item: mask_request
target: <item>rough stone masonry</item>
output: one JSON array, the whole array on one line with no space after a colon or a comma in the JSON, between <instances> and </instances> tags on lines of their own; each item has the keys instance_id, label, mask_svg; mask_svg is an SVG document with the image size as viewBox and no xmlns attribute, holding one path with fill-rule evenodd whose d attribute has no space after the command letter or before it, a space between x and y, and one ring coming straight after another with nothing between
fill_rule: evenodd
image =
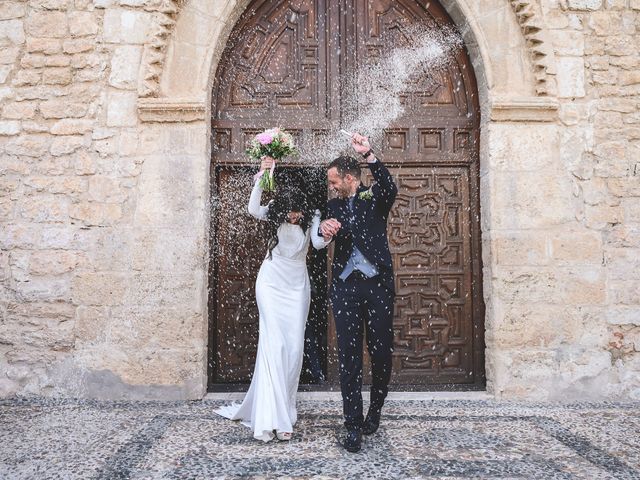
<instances>
[{"instance_id":1,"label":"rough stone masonry","mask_svg":"<svg viewBox=\"0 0 640 480\"><path fill-rule=\"evenodd\" d=\"M206 390L209 187L208 102L217 59L232 26L249 2L230 0L2 0L0 12L0 397L29 394L106 398L200 398ZM443 4L466 33L483 101L481 179L487 378L488 391L498 397L546 400L573 398L640 399L640 0L445 0Z\"/></svg>"}]
</instances>

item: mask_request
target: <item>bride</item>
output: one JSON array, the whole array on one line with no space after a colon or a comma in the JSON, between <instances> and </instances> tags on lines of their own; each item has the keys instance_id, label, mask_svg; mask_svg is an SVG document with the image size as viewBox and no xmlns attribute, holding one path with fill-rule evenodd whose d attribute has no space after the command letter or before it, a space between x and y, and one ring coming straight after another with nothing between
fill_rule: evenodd
<instances>
[{"instance_id":1,"label":"bride","mask_svg":"<svg viewBox=\"0 0 640 480\"><path fill-rule=\"evenodd\" d=\"M250 386L242 403L221 407L214 412L231 420L238 420L252 429L255 438L267 442L273 439L275 430L278 440L290 440L297 419L296 396L302 364L305 326L310 304L310 284L306 263L306 258L310 239L316 249L324 248L328 244L317 234L320 221L319 209L312 217L307 207L304 192L294 187L281 187L274 200L265 206L261 205L262 190L259 179L264 171L272 167L275 160L265 156L261 164L260 172L256 175L248 206L249 214L270 224L271 237L268 242L268 251L256 278L256 296L259 313L259 338L255 368Z\"/></svg>"}]
</instances>

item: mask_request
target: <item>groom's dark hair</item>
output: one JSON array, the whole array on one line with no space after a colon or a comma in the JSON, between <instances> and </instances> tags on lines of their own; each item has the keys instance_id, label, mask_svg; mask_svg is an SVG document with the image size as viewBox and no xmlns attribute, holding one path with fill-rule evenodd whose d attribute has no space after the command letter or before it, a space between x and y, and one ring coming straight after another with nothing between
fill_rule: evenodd
<instances>
[{"instance_id":1,"label":"groom's dark hair","mask_svg":"<svg viewBox=\"0 0 640 480\"><path fill-rule=\"evenodd\" d=\"M360 166L358 162L354 157L346 156L341 156L335 159L328 165L327 170L332 168L336 168L339 175L342 179L346 174L350 174L355 178L359 179L361 175L361 170Z\"/></svg>"}]
</instances>

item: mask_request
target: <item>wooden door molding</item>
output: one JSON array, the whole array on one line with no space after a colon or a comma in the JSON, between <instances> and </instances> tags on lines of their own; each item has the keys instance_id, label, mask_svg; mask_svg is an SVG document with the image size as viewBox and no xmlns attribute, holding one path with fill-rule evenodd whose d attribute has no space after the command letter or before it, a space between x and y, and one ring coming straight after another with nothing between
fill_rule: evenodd
<instances>
[{"instance_id":1,"label":"wooden door molding","mask_svg":"<svg viewBox=\"0 0 640 480\"><path fill-rule=\"evenodd\" d=\"M445 72L422 72L401 96L406 112L385 131L381 155L399 184L399 195L390 215L388 234L396 272L395 341L392 382L400 387L482 389L484 385L484 307L482 292L480 237L479 172L480 107L473 67L465 49L456 50L452 64ZM255 2L237 24L220 64L212 98L212 122L213 170L246 164L244 145L258 130L277 124L294 132L299 143L311 142L329 129L338 130L341 118L338 74L361 62L371 62L406 40L410 25L417 23L434 28L453 24L447 13L437 2L419 3L413 0L299 0L272 2ZM209 353L237 360L246 374L251 363L250 349L241 354L230 352L224 347ZM222 327L230 338L237 326L225 326L241 307L236 305L234 311L216 319L214 312L209 325L213 332ZM232 275L224 281L225 271L217 269L218 281L232 282ZM215 298L212 304L231 305L225 298ZM220 345L220 338L211 336L211 346ZM216 376L217 381L229 381L224 373ZM210 263L224 266L224 260ZM239 280L242 289L249 284ZM335 348L333 335L328 338Z\"/></svg>"}]
</instances>

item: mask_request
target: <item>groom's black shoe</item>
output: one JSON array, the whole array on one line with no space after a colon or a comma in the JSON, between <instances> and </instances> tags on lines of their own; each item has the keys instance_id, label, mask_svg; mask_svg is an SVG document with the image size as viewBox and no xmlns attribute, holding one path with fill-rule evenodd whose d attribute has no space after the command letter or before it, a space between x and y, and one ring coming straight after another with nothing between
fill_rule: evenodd
<instances>
[{"instance_id":1,"label":"groom's black shoe","mask_svg":"<svg viewBox=\"0 0 640 480\"><path fill-rule=\"evenodd\" d=\"M375 412L369 411L364 421L362 429L362 433L365 435L370 435L374 433L378 430L380 421L380 412Z\"/></svg>"},{"instance_id":2,"label":"groom's black shoe","mask_svg":"<svg viewBox=\"0 0 640 480\"><path fill-rule=\"evenodd\" d=\"M362 433L358 430L352 429L348 429L347 433L342 442L342 445L348 452L355 453L361 450Z\"/></svg>"}]
</instances>

